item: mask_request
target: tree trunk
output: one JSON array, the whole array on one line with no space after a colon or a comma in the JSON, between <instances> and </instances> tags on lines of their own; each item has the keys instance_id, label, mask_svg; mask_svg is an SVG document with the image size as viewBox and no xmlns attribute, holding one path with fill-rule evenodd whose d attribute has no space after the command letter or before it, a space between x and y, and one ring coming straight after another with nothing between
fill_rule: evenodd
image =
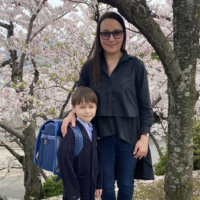
<instances>
[{"instance_id":1,"label":"tree trunk","mask_svg":"<svg viewBox=\"0 0 200 200\"><path fill-rule=\"evenodd\" d=\"M174 21L174 50L179 61L179 64L183 73L183 77L182 81L178 87L174 87L172 80L168 78L168 93L169 105L168 120L169 124L168 133L168 154L167 169L165 179L165 193L166 200L175 200L179 199L184 200L190 200L192 195L193 187L193 179L192 175L193 169L193 121L195 104L198 97L195 87L195 83L196 63L198 55L199 41L199 34L198 21L196 17L198 5L196 0L177 0L173 1Z\"/></svg>"},{"instance_id":2,"label":"tree trunk","mask_svg":"<svg viewBox=\"0 0 200 200\"><path fill-rule=\"evenodd\" d=\"M24 147L25 157L23 166L24 174L24 181L25 191L24 200L31 200L32 197L34 197L34 200L38 200L42 198L43 198L42 193L42 186L40 178L40 170L38 166L34 164L33 159L34 155L35 141L36 141L35 134L35 129L36 125L32 122L31 123L23 132L25 137Z\"/></svg>"},{"instance_id":3,"label":"tree trunk","mask_svg":"<svg viewBox=\"0 0 200 200\"><path fill-rule=\"evenodd\" d=\"M193 138L192 134L193 130L193 124L194 108L196 100L196 94L194 78L193 76L193 80L191 80L190 86L186 86L184 82L181 85L187 87L184 89L180 86L178 89L173 87L173 84L169 81L169 113L168 121L169 125L168 134L169 139L168 142L168 154L167 169L165 177L165 185L164 187L166 195L166 200L175 200L179 199L184 200L190 200L192 195L193 187L193 180L192 176L193 168ZM194 72L195 67L192 71Z\"/></svg>"}]
</instances>

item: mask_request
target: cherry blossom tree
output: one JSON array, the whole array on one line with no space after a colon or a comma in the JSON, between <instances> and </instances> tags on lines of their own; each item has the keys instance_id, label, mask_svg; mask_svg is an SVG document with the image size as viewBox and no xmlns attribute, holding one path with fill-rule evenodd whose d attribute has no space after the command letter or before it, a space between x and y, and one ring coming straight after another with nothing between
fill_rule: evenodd
<instances>
[{"instance_id":1,"label":"cherry blossom tree","mask_svg":"<svg viewBox=\"0 0 200 200\"><path fill-rule=\"evenodd\" d=\"M0 30L1 38L0 43L2 48L1 53L0 74L1 79L0 92L0 127L7 132L1 133L1 145L8 149L13 156L20 162L23 167L24 175L24 185L26 190L24 199L40 199L42 196L42 186L39 177L42 172L37 166L33 164L33 157L35 142L36 125L41 124L45 120L56 117L58 112L62 116L64 110L71 93L74 88L74 84L78 78L80 71L80 66L84 59L84 54L89 50L89 46L81 40L81 31L75 34L72 19L66 17L71 11L76 12L77 3L65 2L62 7L57 7L53 8L47 4L47 0L33 0L27 1L21 0L17 1L13 0L0 0ZM13 127L5 122L10 120L13 115L18 110L20 110L23 124L20 130L17 130ZM20 155L11 148L5 141L9 133L14 137L15 141L24 150L24 156ZM61 41L67 37L65 43ZM75 44L69 42L71 39ZM80 45L84 46L79 49Z\"/></svg>"},{"instance_id":2,"label":"cherry blossom tree","mask_svg":"<svg viewBox=\"0 0 200 200\"><path fill-rule=\"evenodd\" d=\"M129 54L136 56L143 60L147 68L152 105L161 123L153 125L152 132L157 132L159 137L164 136L168 133L169 143L169 155L168 170L165 183L166 198L171 200L179 198L190 199L192 188L192 176L191 172L192 158L191 134L194 105L197 99L194 83L198 55L186 59L186 54L191 55L190 51L197 52L198 46L196 40L185 46L183 40L179 41L177 25L177 15L173 14L172 1L149 1L146 5L146 1L114 0L73 0L63 1L63 5L55 8L48 4L48 0L0 0L0 43L2 48L0 52L0 81L0 127L7 132L1 135L1 145L6 147L23 166L25 177L24 185L26 189L25 200L33 197L38 200L41 196L41 183L38 178L41 174L45 176L41 170L33 164L33 153L35 142L36 127L41 125L45 121L49 119L62 118L66 115L65 111L71 107L69 101L72 92L76 87L82 65L92 54L96 25L101 15L108 10L118 12L126 19L127 37L127 50ZM21 129L17 130L7 123L18 109L24 122ZM9 141L8 134L23 150L26 156L20 156L4 141ZM192 28L196 30L198 16L192 18ZM199 117L199 101L197 101L195 117ZM187 32L189 36L184 34L184 38L198 38L197 34L194 36ZM179 52L178 43L183 47L183 52ZM191 5L188 13L196 11ZM180 159L186 156L187 163ZM187 65L183 63L182 59L187 60ZM185 149L181 150L184 143ZM199 84L196 89L199 90Z\"/></svg>"}]
</instances>

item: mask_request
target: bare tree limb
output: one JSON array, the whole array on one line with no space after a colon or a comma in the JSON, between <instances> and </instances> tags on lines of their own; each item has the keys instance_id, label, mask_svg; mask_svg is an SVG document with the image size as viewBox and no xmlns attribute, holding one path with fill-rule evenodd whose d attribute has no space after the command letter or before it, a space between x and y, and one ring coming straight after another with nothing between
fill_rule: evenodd
<instances>
[{"instance_id":1,"label":"bare tree limb","mask_svg":"<svg viewBox=\"0 0 200 200\"><path fill-rule=\"evenodd\" d=\"M40 168L39 170L41 174L45 181L48 179L48 178L43 169Z\"/></svg>"},{"instance_id":2,"label":"bare tree limb","mask_svg":"<svg viewBox=\"0 0 200 200\"><path fill-rule=\"evenodd\" d=\"M152 17L155 18L159 19L162 18L167 20L168 21L172 21L170 17L162 16L163 15L159 16L155 13L151 12Z\"/></svg>"},{"instance_id":3,"label":"bare tree limb","mask_svg":"<svg viewBox=\"0 0 200 200\"><path fill-rule=\"evenodd\" d=\"M34 94L33 89L34 91L34 84L35 82L36 84L39 79L39 71L37 69L36 63L32 58L31 60L32 62L35 70L34 77L34 78L30 86L29 87L30 89L29 94L33 96Z\"/></svg>"},{"instance_id":4,"label":"bare tree limb","mask_svg":"<svg viewBox=\"0 0 200 200\"><path fill-rule=\"evenodd\" d=\"M8 125L4 124L0 124L1 129L2 128L13 135L20 139L20 140L23 145L24 141L24 136L20 133Z\"/></svg>"},{"instance_id":5,"label":"bare tree limb","mask_svg":"<svg viewBox=\"0 0 200 200\"><path fill-rule=\"evenodd\" d=\"M0 26L4 28L9 29L10 26L7 24L0 22Z\"/></svg>"},{"instance_id":6,"label":"bare tree limb","mask_svg":"<svg viewBox=\"0 0 200 200\"><path fill-rule=\"evenodd\" d=\"M13 141L23 150L24 150L23 145L19 142L17 138L14 138Z\"/></svg>"},{"instance_id":7,"label":"bare tree limb","mask_svg":"<svg viewBox=\"0 0 200 200\"><path fill-rule=\"evenodd\" d=\"M163 155L163 154L157 141L155 137L151 132L150 135L156 147L160 157L164 156Z\"/></svg>"},{"instance_id":8,"label":"bare tree limb","mask_svg":"<svg viewBox=\"0 0 200 200\"><path fill-rule=\"evenodd\" d=\"M0 179L1 180L2 180L6 177L9 172L9 170L7 170L6 174L1 178ZM0 194L0 198L1 200L1 196ZM3 198L3 200L4 200L4 199Z\"/></svg>"},{"instance_id":9,"label":"bare tree limb","mask_svg":"<svg viewBox=\"0 0 200 200\"><path fill-rule=\"evenodd\" d=\"M1 142L3 145L0 146L4 146L17 160L23 165L24 156L22 156L9 147L9 146L2 141Z\"/></svg>"},{"instance_id":10,"label":"bare tree limb","mask_svg":"<svg viewBox=\"0 0 200 200\"><path fill-rule=\"evenodd\" d=\"M15 166L17 167L14 166L10 168L13 169L22 169L22 166ZM6 167L2 168L1 167L0 171L7 169ZM4 146L2 145L0 145L0 146ZM1 179L0 178L0 180L1 180Z\"/></svg>"},{"instance_id":11,"label":"bare tree limb","mask_svg":"<svg viewBox=\"0 0 200 200\"><path fill-rule=\"evenodd\" d=\"M78 81L76 81L73 86L72 89L72 91L68 93L67 99L66 100L62 107L59 115L59 119L61 119L65 108L67 105L69 101L73 91L74 91L78 84Z\"/></svg>"},{"instance_id":12,"label":"bare tree limb","mask_svg":"<svg viewBox=\"0 0 200 200\"><path fill-rule=\"evenodd\" d=\"M90 58L92 55L92 53L94 49L94 42L88 56L86 57Z\"/></svg>"},{"instance_id":13,"label":"bare tree limb","mask_svg":"<svg viewBox=\"0 0 200 200\"><path fill-rule=\"evenodd\" d=\"M160 96L155 100L153 101L151 105L153 109L161 100L163 98Z\"/></svg>"},{"instance_id":14,"label":"bare tree limb","mask_svg":"<svg viewBox=\"0 0 200 200\"><path fill-rule=\"evenodd\" d=\"M11 60L12 59L7 59L9 60L3 61L3 62L0 67L0 68L6 66L8 64L10 64Z\"/></svg>"}]
</instances>

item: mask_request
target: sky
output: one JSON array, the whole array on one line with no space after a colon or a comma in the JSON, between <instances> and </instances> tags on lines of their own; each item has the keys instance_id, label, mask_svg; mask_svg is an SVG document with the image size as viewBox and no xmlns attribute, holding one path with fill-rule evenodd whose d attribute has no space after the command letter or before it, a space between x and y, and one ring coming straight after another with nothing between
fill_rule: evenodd
<instances>
[{"instance_id":1,"label":"sky","mask_svg":"<svg viewBox=\"0 0 200 200\"><path fill-rule=\"evenodd\" d=\"M52 5L53 7L62 5L64 3L59 0L48 0L48 3Z\"/></svg>"}]
</instances>

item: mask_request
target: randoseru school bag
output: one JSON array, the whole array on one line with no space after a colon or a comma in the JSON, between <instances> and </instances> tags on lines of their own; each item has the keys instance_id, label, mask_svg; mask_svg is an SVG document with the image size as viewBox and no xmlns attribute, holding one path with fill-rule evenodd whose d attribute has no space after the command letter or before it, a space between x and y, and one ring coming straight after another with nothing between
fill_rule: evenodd
<instances>
[{"instance_id":1,"label":"randoseru school bag","mask_svg":"<svg viewBox=\"0 0 200 200\"><path fill-rule=\"evenodd\" d=\"M36 141L34 153L34 163L39 166L39 167L48 171L50 171L54 174L59 176L59 172L60 172L57 159L57 150L61 141L62 136L61 129L62 121L64 120L47 120L41 127L38 134ZM81 150L83 146L83 137L81 132L78 126L72 127L70 123L69 125L72 129L74 133L75 139L75 148L73 156L73 159L78 155Z\"/></svg>"}]
</instances>

